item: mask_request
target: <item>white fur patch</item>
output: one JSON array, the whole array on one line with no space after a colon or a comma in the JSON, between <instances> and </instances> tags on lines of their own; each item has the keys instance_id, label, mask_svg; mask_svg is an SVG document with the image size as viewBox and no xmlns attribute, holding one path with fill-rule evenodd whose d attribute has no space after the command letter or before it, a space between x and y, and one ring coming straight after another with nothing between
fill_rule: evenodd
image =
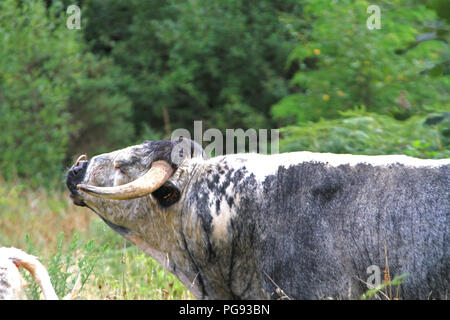
<instances>
[{"instance_id":1,"label":"white fur patch","mask_svg":"<svg viewBox=\"0 0 450 320\"><path fill-rule=\"evenodd\" d=\"M213 219L212 224L213 222L213 237L217 240L227 240L227 230L230 220L237 214L232 208L231 209L226 201L223 198L221 202L220 200L220 205L219 212L216 212L215 204L211 207L212 209L211 211Z\"/></svg>"},{"instance_id":2,"label":"white fur patch","mask_svg":"<svg viewBox=\"0 0 450 320\"><path fill-rule=\"evenodd\" d=\"M373 156L344 154L322 153L316 153L305 151L301 152L295 152L270 155L265 155L253 153L228 155L209 159L207 162L216 163L225 158L228 166L236 169L244 166L248 169L249 173L253 173L259 181L263 181L266 176L274 174L278 171L279 167L287 168L291 166L306 162L316 162L323 163L330 166L336 167L342 165L347 165L354 166L360 164L369 164L373 166L385 166L398 163L410 167L437 167L450 164L450 159L442 159L438 160L428 159L420 159L411 157L404 155L383 155Z\"/></svg>"}]
</instances>

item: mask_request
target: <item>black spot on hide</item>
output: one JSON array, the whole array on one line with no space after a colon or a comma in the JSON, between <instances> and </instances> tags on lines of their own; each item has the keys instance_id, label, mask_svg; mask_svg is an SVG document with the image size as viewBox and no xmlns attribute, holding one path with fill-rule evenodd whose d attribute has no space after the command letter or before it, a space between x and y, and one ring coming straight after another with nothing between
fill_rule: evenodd
<instances>
[{"instance_id":1,"label":"black spot on hide","mask_svg":"<svg viewBox=\"0 0 450 320\"><path fill-rule=\"evenodd\" d=\"M221 203L220 199L216 199L216 214L219 215L220 215L220 203Z\"/></svg>"},{"instance_id":2,"label":"black spot on hide","mask_svg":"<svg viewBox=\"0 0 450 320\"><path fill-rule=\"evenodd\" d=\"M316 187L311 191L314 197L316 197L320 199L318 200L325 201L330 201L334 198L337 193L341 188L342 187L338 184L333 182L328 182Z\"/></svg>"}]
</instances>

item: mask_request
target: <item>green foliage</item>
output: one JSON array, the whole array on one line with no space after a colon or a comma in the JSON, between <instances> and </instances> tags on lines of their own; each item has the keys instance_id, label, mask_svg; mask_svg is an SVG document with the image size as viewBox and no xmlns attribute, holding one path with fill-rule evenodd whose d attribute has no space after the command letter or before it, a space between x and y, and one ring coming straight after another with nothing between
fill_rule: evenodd
<instances>
[{"instance_id":1,"label":"green foliage","mask_svg":"<svg viewBox=\"0 0 450 320\"><path fill-rule=\"evenodd\" d=\"M366 11L371 1L351 1L305 0L304 18L313 28L300 30L300 43L290 56L288 63L298 63L300 68L291 81L297 92L284 98L272 108L272 115L285 124L303 123L310 120L317 121L321 118L339 118L339 111L351 109L356 105L365 105L368 111L390 114L397 118L407 118L414 112L423 111L426 106L440 104L448 106L448 93L450 86L449 77L432 77L423 73L439 63L448 48L446 43L441 41L426 41L402 54L396 53L397 49L405 48L419 33L420 28L427 23L436 19L435 12L413 1L379 1L375 3L381 7L381 29L369 30L366 26L366 21L370 15Z\"/></svg>"},{"instance_id":2,"label":"green foliage","mask_svg":"<svg viewBox=\"0 0 450 320\"><path fill-rule=\"evenodd\" d=\"M94 0L87 5L88 24L85 33L88 41L97 40L91 44L94 51L104 54L110 54L129 76L127 91L133 102L135 124L139 127L144 123L168 135L172 128L191 128L194 120L202 119L215 128L246 127L265 127L271 123L269 112L271 105L288 93L287 72L284 67L289 53L295 46L296 38L292 31L301 11L299 1L285 1L281 4L266 0L256 2L237 0L223 2L219 0L205 1L192 0L186 1L133 1L129 2ZM164 112L168 112L168 119L164 119Z\"/></svg>"},{"instance_id":3,"label":"green foliage","mask_svg":"<svg viewBox=\"0 0 450 320\"><path fill-rule=\"evenodd\" d=\"M89 285L92 292L95 286L94 298L98 299L99 297L109 299L183 299L192 298L192 296L182 283L172 274L163 268L160 264L128 242L104 224L104 222L96 218L91 224L89 230L89 235L95 236L97 243L107 243L108 247L96 264L98 266L93 271L93 275L96 281L90 281Z\"/></svg>"},{"instance_id":4,"label":"green foliage","mask_svg":"<svg viewBox=\"0 0 450 320\"><path fill-rule=\"evenodd\" d=\"M6 0L0 2L0 126L2 130L0 134L0 164L1 174L10 179L16 176L28 178L35 184L44 183L48 185L62 177L64 159L68 158L69 150L79 151L75 148L81 140L89 138L106 147L115 146L129 142L134 133L131 125L126 123L130 110L130 104L127 98L116 93L119 84L115 78L121 77L108 59L100 60L85 52L79 32L67 29L64 17L56 17L53 10L47 10L41 1L26 1ZM84 144L85 151L92 151L94 147Z\"/></svg>"},{"instance_id":5,"label":"green foliage","mask_svg":"<svg viewBox=\"0 0 450 320\"><path fill-rule=\"evenodd\" d=\"M61 40L64 36L60 28L56 30L54 25L47 16L44 7L37 2L27 1L19 8L14 0L5 0L0 3L0 126L2 130L0 137L0 165L3 174L10 178L12 174L31 176L37 179L54 177L54 171L58 170L64 155L70 129L69 122L70 117L65 106L67 97L70 91L66 83L69 61L62 63L67 57L73 56L75 50L74 43L68 46Z\"/></svg>"},{"instance_id":6,"label":"green foliage","mask_svg":"<svg viewBox=\"0 0 450 320\"><path fill-rule=\"evenodd\" d=\"M378 297L379 292L380 293L384 295L387 299L391 300L394 298L382 293L384 292L382 291L388 287L397 286L397 291L399 291L404 278L407 277L407 274L402 274L393 278L392 281L382 283L374 289L370 289L360 297L360 300L365 300L369 299L373 297Z\"/></svg>"},{"instance_id":7,"label":"green foliage","mask_svg":"<svg viewBox=\"0 0 450 320\"><path fill-rule=\"evenodd\" d=\"M445 21L446 23L450 24L450 3L446 0L428 0L430 1L426 1L427 8L428 7L434 9L439 17Z\"/></svg>"},{"instance_id":8,"label":"green foliage","mask_svg":"<svg viewBox=\"0 0 450 320\"><path fill-rule=\"evenodd\" d=\"M123 245L124 240L118 239L123 248L110 248L100 262L103 270L96 269L95 276L97 287L101 287L103 292L107 292L106 298L111 299L181 299L193 298L190 293L178 279L150 257L135 247L128 244ZM118 237L116 234L112 236Z\"/></svg>"},{"instance_id":9,"label":"green foliage","mask_svg":"<svg viewBox=\"0 0 450 320\"><path fill-rule=\"evenodd\" d=\"M319 152L345 153L374 155L383 154L403 154L423 158L438 158L449 157L450 132L448 130L450 123L450 113L437 112L429 116L414 116L404 121L395 120L389 116L368 112L363 109L356 109L340 113L342 118L331 120L321 120L314 123L310 122L297 126L289 126L281 129L280 151L285 152L301 150Z\"/></svg>"},{"instance_id":10,"label":"green foliage","mask_svg":"<svg viewBox=\"0 0 450 320\"><path fill-rule=\"evenodd\" d=\"M79 234L74 232L73 240L65 246L64 241L64 234L60 233L57 242L56 252L51 255L48 260L43 262L46 266L53 286L58 297L61 299L73 291L77 281L81 281L79 287L74 289L80 294L102 255L107 251L109 245L105 245L103 248L96 246L92 240L83 244L79 239ZM40 288L28 272L23 271L23 275L29 284L25 292L29 300L30 299L36 300L40 298ZM29 253L34 253L38 252L36 247L32 243L31 239L27 234L26 239L27 247L26 251Z\"/></svg>"},{"instance_id":11,"label":"green foliage","mask_svg":"<svg viewBox=\"0 0 450 320\"><path fill-rule=\"evenodd\" d=\"M130 99L120 92L123 84L123 77L120 69L113 64L111 59L105 58L100 60L91 53L85 53L79 67L80 76L72 83L67 106L71 117L72 128L66 154L66 158L83 154L93 155L98 154L127 146L134 142L135 136L134 127L132 123L132 112ZM72 165L73 158L72 161L65 161Z\"/></svg>"}]
</instances>

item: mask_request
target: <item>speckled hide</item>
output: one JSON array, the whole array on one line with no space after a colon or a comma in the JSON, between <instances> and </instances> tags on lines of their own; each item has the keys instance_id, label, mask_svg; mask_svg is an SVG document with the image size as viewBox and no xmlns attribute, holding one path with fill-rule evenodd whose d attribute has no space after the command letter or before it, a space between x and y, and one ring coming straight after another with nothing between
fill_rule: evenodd
<instances>
[{"instance_id":1,"label":"speckled hide","mask_svg":"<svg viewBox=\"0 0 450 320\"><path fill-rule=\"evenodd\" d=\"M185 156L175 165L169 156L177 141L147 141L142 144L95 157L83 164L84 172L75 176L68 172L67 183L75 203L91 208L112 228L175 274L198 299L279 299L281 292L293 299L358 299L367 289L368 267L375 264L383 271L387 257L391 278L406 273L399 296L404 299L447 299L449 286L449 196L450 160L424 160L403 156L364 156L298 152L275 155L239 154L206 159L200 147L192 141L190 145L196 156ZM174 165L175 171L163 187L147 196L131 200L106 200L77 191L76 185L80 183L97 186L114 186L130 182L147 172L152 162L163 159Z\"/></svg>"}]
</instances>

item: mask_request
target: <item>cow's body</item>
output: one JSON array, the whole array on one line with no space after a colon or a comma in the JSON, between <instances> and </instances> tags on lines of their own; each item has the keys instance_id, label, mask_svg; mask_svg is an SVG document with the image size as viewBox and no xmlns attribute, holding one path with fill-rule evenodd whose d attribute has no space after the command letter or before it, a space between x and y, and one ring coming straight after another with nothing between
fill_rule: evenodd
<instances>
[{"instance_id":1,"label":"cow's body","mask_svg":"<svg viewBox=\"0 0 450 320\"><path fill-rule=\"evenodd\" d=\"M95 200L89 196L83 198L109 225L173 272L196 297L210 299L252 299L279 298L284 294L293 299L358 298L367 290L367 268L373 264L383 270L387 260L391 277L407 273L399 296L410 299L447 298L449 283L449 211L448 190L450 175L449 160L422 160L401 156L359 156L299 152L270 156L251 154L230 155L206 160L200 157L183 160L168 182L180 189L180 200L164 208L155 200L156 194L133 200L108 202ZM90 164L84 181L92 180L96 166Z\"/></svg>"}]
</instances>

